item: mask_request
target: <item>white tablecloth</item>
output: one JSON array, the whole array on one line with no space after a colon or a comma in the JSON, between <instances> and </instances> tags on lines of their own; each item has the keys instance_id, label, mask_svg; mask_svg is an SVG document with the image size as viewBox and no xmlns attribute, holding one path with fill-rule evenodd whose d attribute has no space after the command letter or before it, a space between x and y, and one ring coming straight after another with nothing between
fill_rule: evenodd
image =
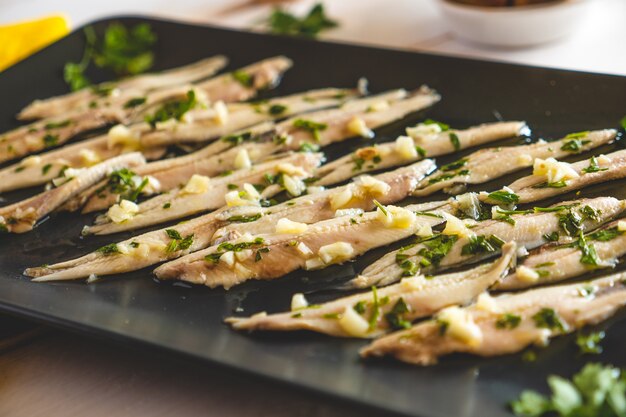
<instances>
[{"instance_id":1,"label":"white tablecloth","mask_svg":"<svg viewBox=\"0 0 626 417\"><path fill-rule=\"evenodd\" d=\"M341 22L340 27L325 34L324 38L336 40L429 51L446 54L467 56L551 67L626 75L626 0L593 0L588 15L572 37L553 43L532 48L516 49L491 48L473 44L457 39L449 33L444 20L440 17L434 0L324 0L329 14ZM55 12L67 13L75 27L105 16L124 14L144 14L196 22L202 22L238 28L249 28L269 13L270 6L259 6L237 12L222 13L245 0L27 0L0 0L0 24L31 18ZM302 0L291 6L295 11L304 12L314 1Z\"/></svg>"}]
</instances>

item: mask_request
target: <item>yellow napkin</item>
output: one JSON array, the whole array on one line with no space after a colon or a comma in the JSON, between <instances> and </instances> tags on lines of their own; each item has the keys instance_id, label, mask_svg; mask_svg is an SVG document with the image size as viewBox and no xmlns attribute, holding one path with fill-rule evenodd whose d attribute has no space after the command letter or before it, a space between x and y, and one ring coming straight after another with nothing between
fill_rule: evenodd
<instances>
[{"instance_id":1,"label":"yellow napkin","mask_svg":"<svg viewBox=\"0 0 626 417\"><path fill-rule=\"evenodd\" d=\"M68 20L65 16L59 15L54 15L34 20L8 25L0 26L0 64L0 71L1 71L60 38L68 34L70 30Z\"/></svg>"}]
</instances>

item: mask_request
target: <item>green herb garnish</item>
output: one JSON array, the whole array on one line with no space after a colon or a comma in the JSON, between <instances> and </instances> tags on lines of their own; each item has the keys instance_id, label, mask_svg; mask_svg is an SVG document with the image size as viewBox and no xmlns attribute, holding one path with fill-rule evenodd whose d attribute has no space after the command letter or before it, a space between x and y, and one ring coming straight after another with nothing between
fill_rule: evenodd
<instances>
[{"instance_id":1,"label":"green herb garnish","mask_svg":"<svg viewBox=\"0 0 626 417\"><path fill-rule=\"evenodd\" d=\"M521 317L518 315L509 313L505 313L496 321L495 326L498 329L505 329L509 330L514 329L520 325L521 321Z\"/></svg>"},{"instance_id":2,"label":"green herb garnish","mask_svg":"<svg viewBox=\"0 0 626 417\"><path fill-rule=\"evenodd\" d=\"M113 243L106 245L97 249L96 252L101 253L105 255L119 254L121 252L119 248L116 243Z\"/></svg>"},{"instance_id":3,"label":"green herb garnish","mask_svg":"<svg viewBox=\"0 0 626 417\"><path fill-rule=\"evenodd\" d=\"M508 191L502 190L501 190L490 193L488 196L489 199L503 203L508 204L515 204L519 202L519 196L516 194Z\"/></svg>"},{"instance_id":4,"label":"green herb garnish","mask_svg":"<svg viewBox=\"0 0 626 417\"><path fill-rule=\"evenodd\" d=\"M603 351L602 347L599 343L605 338L605 332L601 331L597 332L586 333L580 332L577 334L576 343L579 349L582 354L599 354Z\"/></svg>"},{"instance_id":5,"label":"green herb garnish","mask_svg":"<svg viewBox=\"0 0 626 417\"><path fill-rule=\"evenodd\" d=\"M326 16L324 9L323 4L319 3L312 7L306 16L300 18L279 8L274 9L267 21L268 28L271 33L283 35L294 36L315 37L322 31L338 26L337 22Z\"/></svg>"},{"instance_id":6,"label":"green herb garnish","mask_svg":"<svg viewBox=\"0 0 626 417\"><path fill-rule=\"evenodd\" d=\"M385 318L389 324L392 329L397 330L409 328L411 326L411 322L403 318L403 315L410 312L410 305L409 307L401 296L389 312L385 314Z\"/></svg>"},{"instance_id":7,"label":"green herb garnish","mask_svg":"<svg viewBox=\"0 0 626 417\"><path fill-rule=\"evenodd\" d=\"M130 99L125 103L123 107L126 109L133 108L142 105L146 102L146 97L135 97L137 98L132 98Z\"/></svg>"},{"instance_id":8,"label":"green herb garnish","mask_svg":"<svg viewBox=\"0 0 626 417\"><path fill-rule=\"evenodd\" d=\"M544 328L552 330L557 330L561 332L565 332L565 327L557 314L554 309L548 308L542 308L541 310L532 316L536 326L539 328Z\"/></svg>"},{"instance_id":9,"label":"green herb garnish","mask_svg":"<svg viewBox=\"0 0 626 417\"><path fill-rule=\"evenodd\" d=\"M606 171L610 168L600 168L598 164L597 160L595 156L594 156L590 158L590 163L588 167L583 169L582 168L582 172L587 173L593 173L602 171Z\"/></svg>"},{"instance_id":10,"label":"green herb garnish","mask_svg":"<svg viewBox=\"0 0 626 417\"><path fill-rule=\"evenodd\" d=\"M189 90L186 95L186 99L174 100L166 102L152 115L147 115L144 120L154 128L155 128L157 123L173 119L180 121L186 112L194 108L198 104L194 90Z\"/></svg>"},{"instance_id":11,"label":"green herb garnish","mask_svg":"<svg viewBox=\"0 0 626 417\"><path fill-rule=\"evenodd\" d=\"M302 119L296 119L293 123L293 127L300 129L310 132L313 136L315 140L319 142L321 138L319 132L328 128L327 124L314 122L314 121Z\"/></svg>"},{"instance_id":12,"label":"green herb garnish","mask_svg":"<svg viewBox=\"0 0 626 417\"><path fill-rule=\"evenodd\" d=\"M473 255L496 252L500 249L505 242L501 239L494 235L491 235L487 237L481 235L477 236L473 236L469 238L469 243L465 244L462 248L461 253L464 256Z\"/></svg>"}]
</instances>

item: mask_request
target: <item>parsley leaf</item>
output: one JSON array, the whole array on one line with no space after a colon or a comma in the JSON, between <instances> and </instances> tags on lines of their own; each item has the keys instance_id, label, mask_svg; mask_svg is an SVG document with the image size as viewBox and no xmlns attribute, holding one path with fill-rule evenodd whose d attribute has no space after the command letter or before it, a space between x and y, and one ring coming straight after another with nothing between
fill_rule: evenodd
<instances>
[{"instance_id":1,"label":"parsley leaf","mask_svg":"<svg viewBox=\"0 0 626 417\"><path fill-rule=\"evenodd\" d=\"M320 3L315 4L306 16L300 18L279 8L274 9L267 21L268 27L271 33L292 36L301 36L314 38L321 32L338 26L338 23L326 16L323 5Z\"/></svg>"}]
</instances>

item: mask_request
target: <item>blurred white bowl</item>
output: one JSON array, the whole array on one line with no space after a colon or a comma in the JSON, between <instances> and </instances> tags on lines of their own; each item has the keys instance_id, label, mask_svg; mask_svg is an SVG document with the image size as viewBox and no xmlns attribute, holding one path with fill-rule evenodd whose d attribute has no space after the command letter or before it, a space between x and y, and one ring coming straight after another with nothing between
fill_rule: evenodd
<instances>
[{"instance_id":1,"label":"blurred white bowl","mask_svg":"<svg viewBox=\"0 0 626 417\"><path fill-rule=\"evenodd\" d=\"M478 43L491 45L515 47L536 45L556 40L571 34L584 16L589 0L564 0L535 5L508 7L485 7L462 4L446 0L438 0L442 13L448 22L449 29L457 35Z\"/></svg>"}]
</instances>

